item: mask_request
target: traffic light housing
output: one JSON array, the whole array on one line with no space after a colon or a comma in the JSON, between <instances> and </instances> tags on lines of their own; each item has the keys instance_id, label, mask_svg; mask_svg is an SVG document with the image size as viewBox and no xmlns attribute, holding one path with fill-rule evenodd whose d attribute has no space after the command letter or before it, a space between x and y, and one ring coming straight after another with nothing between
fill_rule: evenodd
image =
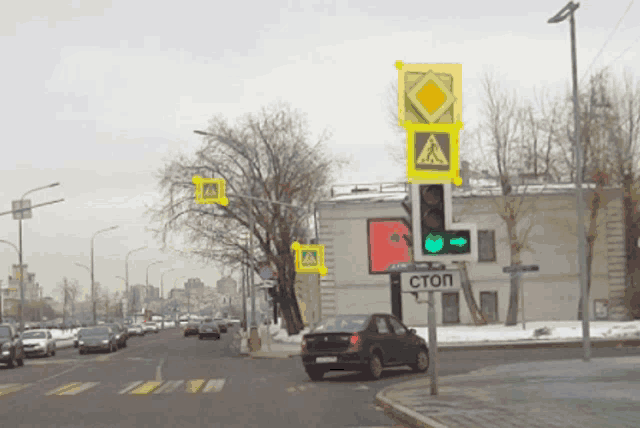
<instances>
[{"instance_id":1,"label":"traffic light housing","mask_svg":"<svg viewBox=\"0 0 640 428\"><path fill-rule=\"evenodd\" d=\"M477 261L476 224L460 224L452 222L452 212L451 183L413 183L412 188L412 202L414 259L418 262L439 262L444 263L458 261Z\"/></svg>"}]
</instances>

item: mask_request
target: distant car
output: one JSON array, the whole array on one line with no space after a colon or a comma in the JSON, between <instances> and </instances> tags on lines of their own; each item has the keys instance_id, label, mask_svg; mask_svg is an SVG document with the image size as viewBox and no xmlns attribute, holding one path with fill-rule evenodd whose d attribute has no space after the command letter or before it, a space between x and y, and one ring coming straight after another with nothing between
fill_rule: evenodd
<instances>
[{"instance_id":1,"label":"distant car","mask_svg":"<svg viewBox=\"0 0 640 428\"><path fill-rule=\"evenodd\" d=\"M146 322L142 324L143 331L145 334L150 333L158 333L159 329L156 323L152 322Z\"/></svg>"},{"instance_id":2,"label":"distant car","mask_svg":"<svg viewBox=\"0 0 640 428\"><path fill-rule=\"evenodd\" d=\"M116 323L110 323L105 326L111 327L116 337L116 341L118 349L125 348L127 347L127 343L128 335L126 330L120 324Z\"/></svg>"},{"instance_id":3,"label":"distant car","mask_svg":"<svg viewBox=\"0 0 640 428\"><path fill-rule=\"evenodd\" d=\"M129 336L129 337L134 336L140 336L144 335L143 329L140 325L132 324L127 327L127 332Z\"/></svg>"},{"instance_id":4,"label":"distant car","mask_svg":"<svg viewBox=\"0 0 640 428\"><path fill-rule=\"evenodd\" d=\"M192 322L190 322L186 324L186 325L183 332L184 333L184 337L186 337L199 334L198 333L198 327L199 327L198 323Z\"/></svg>"},{"instance_id":5,"label":"distant car","mask_svg":"<svg viewBox=\"0 0 640 428\"><path fill-rule=\"evenodd\" d=\"M218 323L211 319L205 319L198 327L198 336L200 340L208 337L212 337L217 340L219 340L221 336L220 333L220 327Z\"/></svg>"},{"instance_id":6,"label":"distant car","mask_svg":"<svg viewBox=\"0 0 640 428\"><path fill-rule=\"evenodd\" d=\"M324 320L310 333L304 335L301 345L301 357L306 372L312 380L321 380L326 372L332 370L365 371L371 379L379 379L385 367L407 365L416 371L423 372L427 370L429 365L429 353L426 341L417 335L414 329L408 329L394 315L378 313L370 315L339 315Z\"/></svg>"},{"instance_id":7,"label":"distant car","mask_svg":"<svg viewBox=\"0 0 640 428\"><path fill-rule=\"evenodd\" d=\"M214 322L218 325L220 332L225 333L229 330L227 330L227 325L228 323L222 318L216 318L212 321Z\"/></svg>"},{"instance_id":8,"label":"distant car","mask_svg":"<svg viewBox=\"0 0 640 428\"><path fill-rule=\"evenodd\" d=\"M22 333L22 340L26 357L39 355L47 357L56 355L56 344L53 338L50 330L41 329L39 330L29 330Z\"/></svg>"},{"instance_id":9,"label":"distant car","mask_svg":"<svg viewBox=\"0 0 640 428\"><path fill-rule=\"evenodd\" d=\"M17 366L23 366L26 356L21 338L17 330L14 326L7 324L0 324L0 363L6 364L9 368L13 368Z\"/></svg>"},{"instance_id":10,"label":"distant car","mask_svg":"<svg viewBox=\"0 0 640 428\"><path fill-rule=\"evenodd\" d=\"M98 350L105 350L110 353L117 350L117 343L116 336L110 327L103 325L84 329L82 335L79 339L79 353L82 355L89 351Z\"/></svg>"}]
</instances>

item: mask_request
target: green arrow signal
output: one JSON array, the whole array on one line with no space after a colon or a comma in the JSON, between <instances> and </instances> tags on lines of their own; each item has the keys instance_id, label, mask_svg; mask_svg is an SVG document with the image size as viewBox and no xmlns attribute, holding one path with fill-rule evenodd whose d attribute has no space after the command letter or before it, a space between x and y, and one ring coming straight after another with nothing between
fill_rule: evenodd
<instances>
[{"instance_id":1,"label":"green arrow signal","mask_svg":"<svg viewBox=\"0 0 640 428\"><path fill-rule=\"evenodd\" d=\"M467 241L465 238L461 237L457 237L457 238L450 239L450 244L455 245L461 247L465 245L466 245Z\"/></svg>"}]
</instances>

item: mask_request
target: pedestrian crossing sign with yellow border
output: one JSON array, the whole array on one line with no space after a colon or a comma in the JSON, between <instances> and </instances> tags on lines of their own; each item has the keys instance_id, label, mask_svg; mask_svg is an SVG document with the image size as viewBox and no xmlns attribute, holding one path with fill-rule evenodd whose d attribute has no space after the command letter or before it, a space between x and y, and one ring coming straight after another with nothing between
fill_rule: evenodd
<instances>
[{"instance_id":1,"label":"pedestrian crossing sign with yellow border","mask_svg":"<svg viewBox=\"0 0 640 428\"><path fill-rule=\"evenodd\" d=\"M290 248L295 252L296 272L301 273L318 273L323 276L328 272L328 270L325 265L324 250L324 245L300 245L298 242L294 242Z\"/></svg>"},{"instance_id":2,"label":"pedestrian crossing sign with yellow border","mask_svg":"<svg viewBox=\"0 0 640 428\"><path fill-rule=\"evenodd\" d=\"M407 126L407 177L409 182L420 181L428 181L436 183L454 183L457 187L463 183L460 176L459 155L459 131L464 128L462 122L454 124L441 124L435 125L413 124Z\"/></svg>"},{"instance_id":3,"label":"pedestrian crossing sign with yellow border","mask_svg":"<svg viewBox=\"0 0 640 428\"><path fill-rule=\"evenodd\" d=\"M226 196L226 182L224 179L208 178L203 178L197 175L192 178L193 185L195 183L195 199L198 204L219 204L224 206L228 205L228 199Z\"/></svg>"},{"instance_id":4,"label":"pedestrian crossing sign with yellow border","mask_svg":"<svg viewBox=\"0 0 640 428\"><path fill-rule=\"evenodd\" d=\"M398 97L399 112L398 117L399 125L405 127L412 124L453 124L462 121L462 88L461 84L462 76L462 64L407 64L397 60L396 65L398 72Z\"/></svg>"}]
</instances>

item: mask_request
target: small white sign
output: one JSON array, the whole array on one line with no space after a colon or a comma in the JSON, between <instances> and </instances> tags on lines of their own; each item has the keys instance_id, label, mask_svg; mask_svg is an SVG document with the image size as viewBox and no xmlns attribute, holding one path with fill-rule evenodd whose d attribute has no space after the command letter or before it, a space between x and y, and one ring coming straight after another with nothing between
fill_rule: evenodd
<instances>
[{"instance_id":1,"label":"small white sign","mask_svg":"<svg viewBox=\"0 0 640 428\"><path fill-rule=\"evenodd\" d=\"M460 274L458 270L443 270L439 271L423 271L405 272L401 273L401 290L403 293L420 291L457 291L461 290L461 285Z\"/></svg>"},{"instance_id":2,"label":"small white sign","mask_svg":"<svg viewBox=\"0 0 640 428\"><path fill-rule=\"evenodd\" d=\"M337 361L337 357L317 357L316 359L316 363L336 363Z\"/></svg>"}]
</instances>

